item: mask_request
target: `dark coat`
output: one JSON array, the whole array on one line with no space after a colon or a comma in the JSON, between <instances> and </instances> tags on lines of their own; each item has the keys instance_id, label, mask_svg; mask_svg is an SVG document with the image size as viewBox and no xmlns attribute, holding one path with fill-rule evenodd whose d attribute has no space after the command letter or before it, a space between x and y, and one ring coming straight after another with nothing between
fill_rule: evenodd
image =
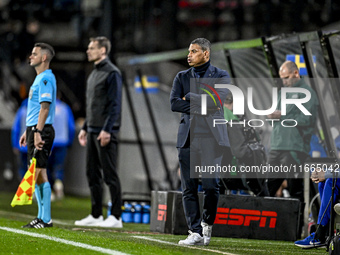
<instances>
[{"instance_id":1,"label":"dark coat","mask_svg":"<svg viewBox=\"0 0 340 255\"><path fill-rule=\"evenodd\" d=\"M203 117L206 119L207 129L209 129L220 146L230 146L227 131L226 125L214 125L214 119L224 120L223 103L228 92L228 89L215 89L218 95L210 91L215 99L219 108L216 107L213 99L209 96L207 96L207 106L208 110L207 115L201 115L201 90L199 90L197 86L193 86L190 90L190 81L194 76L193 68L179 72L176 76L173 82L173 85L170 97L171 110L175 112L182 112L178 133L177 142L177 148L183 148L187 143L188 139L190 139L190 128L195 118ZM209 82L210 87L214 87L214 84L230 84L230 79L227 71L218 68L210 65L206 71L204 76L202 82ZM182 99L184 96L186 100ZM219 104L221 100L222 105Z\"/></svg>"}]
</instances>

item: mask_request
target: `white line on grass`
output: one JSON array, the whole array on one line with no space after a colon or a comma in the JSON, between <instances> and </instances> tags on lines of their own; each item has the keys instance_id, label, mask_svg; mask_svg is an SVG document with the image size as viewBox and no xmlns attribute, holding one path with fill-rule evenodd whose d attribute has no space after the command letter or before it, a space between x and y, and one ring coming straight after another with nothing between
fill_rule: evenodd
<instances>
[{"instance_id":1,"label":"white line on grass","mask_svg":"<svg viewBox=\"0 0 340 255\"><path fill-rule=\"evenodd\" d=\"M160 243L172 245L176 246L185 247L187 248L200 250L212 252L227 255L237 255L235 254L226 252L215 250L204 248L200 248L204 246L186 246L178 245L178 244L166 241L159 240L144 236L132 236L135 238L151 241L159 242Z\"/></svg>"},{"instance_id":2,"label":"white line on grass","mask_svg":"<svg viewBox=\"0 0 340 255\"><path fill-rule=\"evenodd\" d=\"M104 248L96 246L94 246L82 243L71 241L59 238L41 234L30 232L28 232L16 229L4 227L0 227L1 230L7 231L30 236L49 240L59 242L57 243L62 243L86 249L96 251L107 254L114 255L128 255L125 253L121 252Z\"/></svg>"},{"instance_id":3,"label":"white line on grass","mask_svg":"<svg viewBox=\"0 0 340 255\"><path fill-rule=\"evenodd\" d=\"M32 215L25 214L21 213L11 212L11 216L15 216L20 217L27 219L29 219L31 222L32 216ZM69 221L64 221L53 219L53 223L55 223L59 225L73 225L74 221L68 220ZM8 216L6 215L8 215L8 211L1 211L0 209L0 215Z\"/></svg>"}]
</instances>

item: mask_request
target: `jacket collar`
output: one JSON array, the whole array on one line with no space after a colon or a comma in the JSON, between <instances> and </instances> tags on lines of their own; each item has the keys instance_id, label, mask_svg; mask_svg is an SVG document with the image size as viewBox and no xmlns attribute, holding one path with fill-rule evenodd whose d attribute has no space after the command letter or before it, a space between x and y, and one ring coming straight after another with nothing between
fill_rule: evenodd
<instances>
[{"instance_id":1,"label":"jacket collar","mask_svg":"<svg viewBox=\"0 0 340 255\"><path fill-rule=\"evenodd\" d=\"M108 60L107 56L106 58L102 60L102 61L95 65L95 68L98 69L102 68L108 61Z\"/></svg>"},{"instance_id":2,"label":"jacket collar","mask_svg":"<svg viewBox=\"0 0 340 255\"><path fill-rule=\"evenodd\" d=\"M215 71L215 70L214 66L210 65L209 66L205 73L203 77L200 78L210 78L214 75ZM192 78L195 78L194 70L193 67L189 69L190 73Z\"/></svg>"}]
</instances>

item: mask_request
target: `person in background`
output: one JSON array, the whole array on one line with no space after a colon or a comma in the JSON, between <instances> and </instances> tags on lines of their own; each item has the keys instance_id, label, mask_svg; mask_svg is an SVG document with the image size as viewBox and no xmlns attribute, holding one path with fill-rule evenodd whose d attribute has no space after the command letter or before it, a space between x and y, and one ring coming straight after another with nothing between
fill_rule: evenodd
<instances>
[{"instance_id":1,"label":"person in background","mask_svg":"<svg viewBox=\"0 0 340 255\"><path fill-rule=\"evenodd\" d=\"M20 146L19 144L20 136L25 132L26 128L26 123L27 109L28 99L24 99L16 113L12 126L11 131L11 141L14 155L17 157L18 171L19 175L21 179L23 178L27 170L27 146Z\"/></svg>"},{"instance_id":2,"label":"person in background","mask_svg":"<svg viewBox=\"0 0 340 255\"><path fill-rule=\"evenodd\" d=\"M87 53L88 61L94 63L94 68L87 80L86 101L87 99L86 112L86 119L78 137L80 145L86 147L86 172L91 194L91 214L81 220L75 221L75 225L84 226L96 226L105 227L122 228L121 209L122 204L121 197L121 188L117 168L118 132L120 128L121 116L122 80L120 70L107 58L111 48L111 42L105 37L90 38ZM111 215L107 219L103 220L102 204L103 192L102 184L103 180L108 185L112 203Z\"/></svg>"},{"instance_id":3,"label":"person in background","mask_svg":"<svg viewBox=\"0 0 340 255\"><path fill-rule=\"evenodd\" d=\"M30 89L27 109L26 130L20 138L19 143L21 147L27 145L28 161L35 155L36 161L36 183L35 194L38 206L38 214L36 218L23 227L28 228L44 228L53 226L51 215L51 187L47 175L47 166L48 160L52 147L55 134L54 129L52 125L54 121L57 89L55 76L49 68L51 61L55 54L53 47L45 43L36 43L29 58L30 66L34 67L37 75Z\"/></svg>"},{"instance_id":4,"label":"person in background","mask_svg":"<svg viewBox=\"0 0 340 255\"><path fill-rule=\"evenodd\" d=\"M295 245L302 248L315 248L319 247L326 246L326 241L328 233L329 233L331 210L330 202L332 194L333 180L332 172L328 171L326 172L320 169L315 169L312 173L311 178L313 182L318 184L319 193L321 202L318 217L317 223L318 225L316 231L309 236L302 240L296 241ZM340 188L340 179L336 177L335 182L335 187L334 191L333 204L339 198ZM337 203L334 208L337 213Z\"/></svg>"},{"instance_id":5,"label":"person in background","mask_svg":"<svg viewBox=\"0 0 340 255\"><path fill-rule=\"evenodd\" d=\"M56 199L62 199L64 196L64 187L63 183L64 179L64 167L65 159L67 154L68 148L72 145L75 133L75 122L71 108L64 102L58 99L57 100L56 106L55 121L53 125L55 132L55 137L54 141L51 155L49 158L47 169L48 169L48 175L49 181L52 187L55 194Z\"/></svg>"},{"instance_id":6,"label":"person in background","mask_svg":"<svg viewBox=\"0 0 340 255\"><path fill-rule=\"evenodd\" d=\"M48 159L47 172L49 181L55 195L52 192L52 202L55 198L59 199L63 198L64 194L63 190L64 168L65 157L66 157L68 148L72 145L75 132L75 121L70 107L65 103L58 99L56 101L55 121L53 125L55 132L55 137L50 157ZM17 162L18 162L20 178L23 178L27 170L27 146L20 147L19 144L20 135L25 131L26 125L27 105L28 101L26 98L22 103L16 114L12 127L11 135L12 145L14 153L18 158Z\"/></svg>"},{"instance_id":7,"label":"person in background","mask_svg":"<svg viewBox=\"0 0 340 255\"><path fill-rule=\"evenodd\" d=\"M274 121L273 129L271 135L271 147L268 158L268 164L272 166L286 166L290 167L294 166L298 169L302 166L307 158L310 151L310 143L311 137L315 129L319 104L317 96L314 90L305 83L304 79L300 77L299 70L296 64L291 61L286 61L281 66L279 70L279 74L284 86L292 88L302 88L309 91L311 96L308 102L302 104L311 115L305 115L295 104L287 104L286 115L281 114L281 89L278 100L277 109L272 114L268 115L268 119L275 119L281 121ZM274 196L282 184L285 179L287 179L288 186L287 188L291 197L299 199L303 205L304 201L304 192L302 175L302 171L299 176L286 176L285 173L274 173L268 176L268 188L270 196ZM286 94L286 99L296 99L305 98L306 94L297 92L291 92ZM298 230L301 231L303 222L303 210L301 210L301 225ZM282 120L286 120L285 125L289 125L289 127L281 125ZM290 119L294 120L298 124L292 123Z\"/></svg>"}]
</instances>

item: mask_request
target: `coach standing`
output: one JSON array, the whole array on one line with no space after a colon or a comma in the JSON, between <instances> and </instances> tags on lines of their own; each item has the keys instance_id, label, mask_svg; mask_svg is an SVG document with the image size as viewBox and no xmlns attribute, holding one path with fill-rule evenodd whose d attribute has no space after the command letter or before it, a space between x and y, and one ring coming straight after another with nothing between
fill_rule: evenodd
<instances>
[{"instance_id":1,"label":"coach standing","mask_svg":"<svg viewBox=\"0 0 340 255\"><path fill-rule=\"evenodd\" d=\"M190 43L187 60L191 68L185 71L179 72L173 81L173 85L170 98L172 112L182 112L178 133L177 145L178 151L181 176L181 182L183 198L183 205L187 223L189 230L189 236L184 240L179 241L179 245L208 245L211 237L212 228L216 215L217 207L219 196L219 180L218 175L202 176L202 185L204 193L202 219L201 217L198 196L198 176L193 176L194 172L195 166L212 166L221 165L222 153L222 146L229 146L226 125L213 125L214 119L224 119L223 110L223 105L215 105L214 102L224 101L228 91L227 89L216 89L212 95L214 99L205 94L207 101L207 115L201 115L201 96L207 89L215 84L226 84L231 83L227 72L215 67L210 64L210 52L211 44L206 38L197 38ZM208 86L203 84L211 84Z\"/></svg>"},{"instance_id":2,"label":"coach standing","mask_svg":"<svg viewBox=\"0 0 340 255\"><path fill-rule=\"evenodd\" d=\"M121 190L120 181L117 172L117 149L118 143L117 136L120 126L121 114L122 81L119 69L107 58L111 48L111 42L105 37L90 38L90 41L87 51L88 61L94 63L94 69L88 78L87 83L86 98L87 102L86 111L86 120L78 136L79 143L83 146L86 146L86 172L91 195L92 209L91 214L85 218L75 222L75 225L122 228L121 209ZM101 168L103 171L103 176L104 182L108 185L112 203L111 215L103 221L102 204L103 191L102 186L102 177Z\"/></svg>"}]
</instances>

